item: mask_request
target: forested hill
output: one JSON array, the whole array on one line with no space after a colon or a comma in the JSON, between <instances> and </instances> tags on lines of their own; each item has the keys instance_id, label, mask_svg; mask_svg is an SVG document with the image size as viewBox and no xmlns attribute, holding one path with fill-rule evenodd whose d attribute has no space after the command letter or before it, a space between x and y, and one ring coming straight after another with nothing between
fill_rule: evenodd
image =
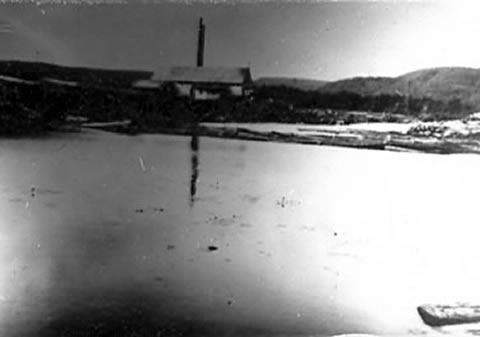
<instances>
[{"instance_id":1,"label":"forested hill","mask_svg":"<svg viewBox=\"0 0 480 337\"><path fill-rule=\"evenodd\" d=\"M352 110L363 110L393 112L412 114L428 113L454 116L480 110L480 69L452 67L450 68L435 68L416 71L396 77L359 77L329 82L318 81L317 87L309 87L297 85L303 80L285 80L279 81L263 79L257 87L267 96L275 96L277 99L296 102L302 106Z\"/></svg>"},{"instance_id":2,"label":"forested hill","mask_svg":"<svg viewBox=\"0 0 480 337\"><path fill-rule=\"evenodd\" d=\"M480 69L452 67L454 68L436 68L416 71L397 77L361 77L343 80L327 83L318 90L322 92L327 93L349 92L359 94L363 96L394 95L411 96L417 98L423 97L443 101L449 101L457 99L464 105L469 105L478 109L480 108Z\"/></svg>"}]
</instances>

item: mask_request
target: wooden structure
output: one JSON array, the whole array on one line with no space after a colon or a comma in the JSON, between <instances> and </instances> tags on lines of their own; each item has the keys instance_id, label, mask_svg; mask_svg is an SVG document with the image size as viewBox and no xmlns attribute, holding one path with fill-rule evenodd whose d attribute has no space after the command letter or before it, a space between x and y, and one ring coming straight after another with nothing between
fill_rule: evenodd
<instances>
[{"instance_id":1,"label":"wooden structure","mask_svg":"<svg viewBox=\"0 0 480 337\"><path fill-rule=\"evenodd\" d=\"M212 100L227 96L244 96L249 94L252 89L252 79L249 67L204 67L204 60L205 34L205 26L202 19L200 19L198 35L196 66L185 66L159 67L150 79L137 81L133 86L139 89L158 89L162 84L169 83L174 85L179 96L188 96L195 100Z\"/></svg>"}]
</instances>

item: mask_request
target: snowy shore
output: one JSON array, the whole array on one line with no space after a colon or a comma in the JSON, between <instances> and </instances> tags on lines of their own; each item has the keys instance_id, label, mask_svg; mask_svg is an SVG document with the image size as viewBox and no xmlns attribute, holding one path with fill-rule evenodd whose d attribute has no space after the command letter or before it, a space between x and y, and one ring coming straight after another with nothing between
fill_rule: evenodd
<instances>
[{"instance_id":1,"label":"snowy shore","mask_svg":"<svg viewBox=\"0 0 480 337\"><path fill-rule=\"evenodd\" d=\"M456 153L480 153L480 142L477 136L480 135L480 122L474 113L469 119L426 123L419 122L405 123L366 123L346 125L313 125L266 123L201 123L200 135L228 138L235 138L268 141L275 141L349 147L387 150L396 151L415 151L429 153L451 154Z\"/></svg>"}]
</instances>

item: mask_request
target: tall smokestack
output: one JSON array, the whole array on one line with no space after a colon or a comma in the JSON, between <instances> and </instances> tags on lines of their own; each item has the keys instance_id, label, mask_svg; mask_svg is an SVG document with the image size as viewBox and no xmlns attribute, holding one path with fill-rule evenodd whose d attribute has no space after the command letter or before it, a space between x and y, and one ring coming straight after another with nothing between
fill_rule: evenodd
<instances>
[{"instance_id":1,"label":"tall smokestack","mask_svg":"<svg viewBox=\"0 0 480 337\"><path fill-rule=\"evenodd\" d=\"M203 66L204 58L204 54L205 34L205 27L203 23L203 18L200 18L199 27L198 37L197 56L197 67L201 67Z\"/></svg>"}]
</instances>

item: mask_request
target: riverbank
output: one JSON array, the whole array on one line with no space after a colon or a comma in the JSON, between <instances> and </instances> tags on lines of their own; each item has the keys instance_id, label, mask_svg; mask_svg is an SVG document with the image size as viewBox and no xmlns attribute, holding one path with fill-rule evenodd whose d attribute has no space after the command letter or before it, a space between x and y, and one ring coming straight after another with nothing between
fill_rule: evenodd
<instances>
[{"instance_id":1,"label":"riverbank","mask_svg":"<svg viewBox=\"0 0 480 337\"><path fill-rule=\"evenodd\" d=\"M306 144L321 146L321 145L368 149L395 151L445 154L466 153L480 154L480 140L475 137L476 133L465 134L461 137L456 134L448 133L446 127L442 126L446 136L436 134L431 122L428 127L423 124L403 123L369 123L345 125L315 125L268 123L201 123L196 126L181 127L177 128L140 127L128 121L120 121L108 123L84 123L80 127L96 128L119 133L135 135L142 134L170 134L248 140L256 141ZM434 130L431 134L427 134L424 130Z\"/></svg>"},{"instance_id":2,"label":"riverbank","mask_svg":"<svg viewBox=\"0 0 480 337\"><path fill-rule=\"evenodd\" d=\"M259 130L249 125L224 125L206 124L201 127L199 134L206 136L228 138L234 138L252 140L286 142L308 144L383 150L398 151L411 151L429 153L449 154L458 153L480 153L480 141L472 138L442 138L428 137L396 131L406 125L392 125L391 130L383 131L375 130L375 124L370 129L356 128L354 124L348 127L328 126L295 126L290 130L286 129L280 130Z\"/></svg>"}]
</instances>

